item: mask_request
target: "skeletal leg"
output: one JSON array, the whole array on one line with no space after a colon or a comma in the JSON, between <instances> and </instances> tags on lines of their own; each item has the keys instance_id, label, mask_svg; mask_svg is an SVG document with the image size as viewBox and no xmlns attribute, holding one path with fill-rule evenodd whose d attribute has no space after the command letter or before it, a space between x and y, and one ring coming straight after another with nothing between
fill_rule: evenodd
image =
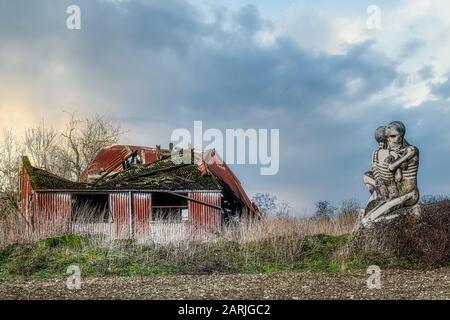
<instances>
[{"instance_id":1,"label":"skeletal leg","mask_svg":"<svg viewBox=\"0 0 450 320\"><path fill-rule=\"evenodd\" d=\"M413 191L405 195L386 202L376 208L372 211L366 214L366 216L362 218L362 225L366 226L376 221L380 221L384 218L382 216L390 212L393 208L398 206L411 199L415 196L415 191Z\"/></svg>"}]
</instances>

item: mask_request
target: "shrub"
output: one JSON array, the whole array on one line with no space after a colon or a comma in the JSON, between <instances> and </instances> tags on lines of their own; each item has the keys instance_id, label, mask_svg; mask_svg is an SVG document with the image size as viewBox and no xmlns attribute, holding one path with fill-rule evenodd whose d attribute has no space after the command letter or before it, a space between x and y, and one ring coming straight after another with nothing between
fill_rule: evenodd
<instances>
[{"instance_id":1,"label":"shrub","mask_svg":"<svg viewBox=\"0 0 450 320\"><path fill-rule=\"evenodd\" d=\"M450 258L450 202L437 202L432 204L423 205L419 216L413 214L412 210L407 208L401 210L402 216L394 220L387 223L380 223L369 229L364 229L353 236L350 242L350 248L353 255L361 255L373 260L377 260L386 263L390 261L399 264L405 263L411 266L417 265L422 266L437 266L449 264Z\"/></svg>"}]
</instances>

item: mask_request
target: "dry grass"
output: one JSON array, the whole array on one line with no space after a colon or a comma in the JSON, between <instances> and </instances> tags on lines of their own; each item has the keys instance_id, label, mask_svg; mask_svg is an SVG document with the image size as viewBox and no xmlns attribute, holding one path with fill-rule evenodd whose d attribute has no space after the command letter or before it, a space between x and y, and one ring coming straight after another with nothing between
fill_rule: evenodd
<instances>
[{"instance_id":1,"label":"dry grass","mask_svg":"<svg viewBox=\"0 0 450 320\"><path fill-rule=\"evenodd\" d=\"M419 216L414 215L409 209L402 209L404 214L400 217L388 223L378 224L371 229L362 230L353 236L350 242L350 248L353 254L359 256L363 255L385 261L388 264L393 261L400 262L407 264L434 266L439 265L447 265L450 261L450 201L443 201L435 203L427 204L421 206L421 212Z\"/></svg>"},{"instance_id":2,"label":"dry grass","mask_svg":"<svg viewBox=\"0 0 450 320\"><path fill-rule=\"evenodd\" d=\"M82 235L104 234L105 231L103 227L104 223L103 219L98 218L102 213L94 209L87 207L81 207L74 215L74 219L71 219L67 214L62 213L50 218L43 218L36 222L25 218L19 213L4 215L0 216L0 245L5 245L15 243L32 243L36 241L50 237L59 236L75 233Z\"/></svg>"},{"instance_id":3,"label":"dry grass","mask_svg":"<svg viewBox=\"0 0 450 320\"><path fill-rule=\"evenodd\" d=\"M102 235L105 241L112 241L118 239L125 239L129 237L129 227L125 225L120 227L112 221L104 218L107 214L89 206L78 208L72 219L63 213L49 219L41 220L36 223L28 220L18 213L0 216L0 245L15 243L31 243L45 238L70 234L91 235ZM298 240L302 241L305 237L317 234L336 235L349 234L354 226L357 208L343 207L337 216L330 218L323 218L305 217L299 218L286 216L266 217L259 219L242 218L239 223L231 223L224 225L221 232L214 237L241 244L266 240L275 241L282 238L288 240ZM168 238L163 242L184 245L191 240L198 240L196 236L176 236L172 240ZM168 229L172 226L182 224L177 221L166 220L157 224L159 228ZM151 237L150 231L147 238L143 238L143 242L156 242ZM210 240L211 236L205 238Z\"/></svg>"},{"instance_id":4,"label":"dry grass","mask_svg":"<svg viewBox=\"0 0 450 320\"><path fill-rule=\"evenodd\" d=\"M10 216L0 222L0 264L6 275L48 275L61 274L70 263L80 264L86 273L95 274L133 275L174 274L184 273L193 274L204 274L218 272L263 272L281 270L293 270L309 267L320 270L328 270L335 251L340 246L345 245L346 237L338 237L349 232L354 225L354 215L347 213L328 219L281 217L271 217L260 219L243 219L240 223L225 225L221 233L215 236L214 241L198 241L198 236L181 242L178 238L162 243L148 239L144 242L120 237L121 233L111 227L110 232L106 232L104 227L99 228L105 221L94 221L98 215L82 212L67 228L67 220L57 220L47 221L42 225L35 225L34 231L19 215ZM313 238L317 234L329 234L330 236Z\"/></svg>"},{"instance_id":5,"label":"dry grass","mask_svg":"<svg viewBox=\"0 0 450 320\"><path fill-rule=\"evenodd\" d=\"M244 219L239 223L226 226L222 235L225 239L241 243L245 243L257 241L261 241L266 239L289 238L297 238L303 236L307 236L319 234L336 235L349 234L354 226L355 220L355 215L340 215L335 218L311 218L273 217L264 218L259 220L249 219Z\"/></svg>"},{"instance_id":6,"label":"dry grass","mask_svg":"<svg viewBox=\"0 0 450 320\"><path fill-rule=\"evenodd\" d=\"M64 273L70 263L79 264L87 275L144 275L167 274L195 274L285 271L289 270L330 271L352 270L364 268L371 264L400 267L404 260L407 267L448 264L450 248L450 203L424 205L421 218L405 217L387 225L360 232L348 239L355 222L357 208L343 210L334 218L297 218L282 216L259 219L244 219L240 222L224 226L221 234L216 236L213 241L179 241L155 242L149 239L143 243L128 239L118 239L117 233L108 232L98 235L99 228L78 228L77 233L83 236L74 235L74 229L61 228L61 221L54 221L46 227L47 233L22 231L20 223L25 223L16 216L1 220L0 231L0 266L5 275L52 275ZM89 214L82 214L72 224L96 225ZM11 246L4 246L9 243L17 243Z\"/></svg>"}]
</instances>

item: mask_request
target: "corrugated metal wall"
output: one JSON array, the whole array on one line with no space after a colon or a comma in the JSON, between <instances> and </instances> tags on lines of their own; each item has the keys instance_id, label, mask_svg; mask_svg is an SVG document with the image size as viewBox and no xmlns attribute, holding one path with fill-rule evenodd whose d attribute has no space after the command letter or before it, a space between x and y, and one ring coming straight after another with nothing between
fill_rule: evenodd
<instances>
[{"instance_id":1,"label":"corrugated metal wall","mask_svg":"<svg viewBox=\"0 0 450 320\"><path fill-rule=\"evenodd\" d=\"M39 235L55 234L69 231L70 225L71 208L72 198L70 193L52 192L34 192L34 208L33 212L34 218L34 226Z\"/></svg>"},{"instance_id":2,"label":"corrugated metal wall","mask_svg":"<svg viewBox=\"0 0 450 320\"><path fill-rule=\"evenodd\" d=\"M42 236L72 231L78 233L97 233L109 234L112 238L125 239L136 238L140 240L150 239L152 234L151 226L152 212L152 197L150 192L114 192L109 194L109 207L112 219L112 224L107 222L93 223L80 226L72 226L71 220L72 206L72 194L67 192L35 192L29 195L33 199L32 206L29 210L32 217L35 231ZM189 197L197 201L188 200L189 220L189 226L182 222L184 233L188 231L196 238L206 238L203 236L216 234L221 228L221 192L190 192ZM220 208L211 207L198 202L203 202Z\"/></svg>"},{"instance_id":3,"label":"corrugated metal wall","mask_svg":"<svg viewBox=\"0 0 450 320\"><path fill-rule=\"evenodd\" d=\"M220 209L215 208L196 202L192 201L188 201L189 219L193 228L193 232L197 235L202 235L206 233L213 233L220 232L221 226L221 220ZM221 192L189 192L189 197L195 200L203 202L219 207L221 206Z\"/></svg>"},{"instance_id":4,"label":"corrugated metal wall","mask_svg":"<svg viewBox=\"0 0 450 320\"><path fill-rule=\"evenodd\" d=\"M148 238L150 233L149 226L151 218L152 206L151 197L151 193L143 193L139 192L137 193L133 193L133 209L134 217L135 237L138 239L143 239Z\"/></svg>"},{"instance_id":5,"label":"corrugated metal wall","mask_svg":"<svg viewBox=\"0 0 450 320\"><path fill-rule=\"evenodd\" d=\"M131 192L118 192L116 193L111 193L109 196L110 210L112 217L114 225L115 237L122 239L126 239L131 238L132 233L131 226Z\"/></svg>"},{"instance_id":6,"label":"corrugated metal wall","mask_svg":"<svg viewBox=\"0 0 450 320\"><path fill-rule=\"evenodd\" d=\"M31 223L32 215L32 186L31 186L29 174L24 165L21 166L20 174L19 179L20 177L20 187L21 205L22 209L21 211L23 215L27 220L27 221Z\"/></svg>"}]
</instances>

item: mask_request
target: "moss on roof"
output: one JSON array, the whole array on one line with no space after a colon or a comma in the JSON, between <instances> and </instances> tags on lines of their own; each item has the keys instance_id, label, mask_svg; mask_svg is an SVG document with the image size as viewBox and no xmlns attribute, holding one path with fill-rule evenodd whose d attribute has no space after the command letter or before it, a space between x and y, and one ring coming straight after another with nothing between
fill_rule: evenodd
<instances>
[{"instance_id":1,"label":"moss on roof","mask_svg":"<svg viewBox=\"0 0 450 320\"><path fill-rule=\"evenodd\" d=\"M23 157L22 162L29 174L31 184L34 190L83 190L87 191L100 190L124 190L128 189L147 190L222 190L222 186L213 175L202 175L196 164L185 164L177 165L172 162L170 158L160 160L151 164L140 165L136 165L126 170L105 178L96 184L91 184L74 182L60 177L49 172L32 166L27 156Z\"/></svg>"},{"instance_id":2,"label":"moss on roof","mask_svg":"<svg viewBox=\"0 0 450 320\"><path fill-rule=\"evenodd\" d=\"M223 188L213 175L202 175L196 164L174 164L169 157L150 164L132 166L128 170L120 172L97 183L96 188L107 189L140 189L163 190L220 190Z\"/></svg>"},{"instance_id":3,"label":"moss on roof","mask_svg":"<svg viewBox=\"0 0 450 320\"><path fill-rule=\"evenodd\" d=\"M74 182L58 176L47 171L42 169L37 168L32 166L27 156L22 157L22 162L28 173L30 178L30 182L34 190L63 190L82 189L86 189L86 184Z\"/></svg>"}]
</instances>

